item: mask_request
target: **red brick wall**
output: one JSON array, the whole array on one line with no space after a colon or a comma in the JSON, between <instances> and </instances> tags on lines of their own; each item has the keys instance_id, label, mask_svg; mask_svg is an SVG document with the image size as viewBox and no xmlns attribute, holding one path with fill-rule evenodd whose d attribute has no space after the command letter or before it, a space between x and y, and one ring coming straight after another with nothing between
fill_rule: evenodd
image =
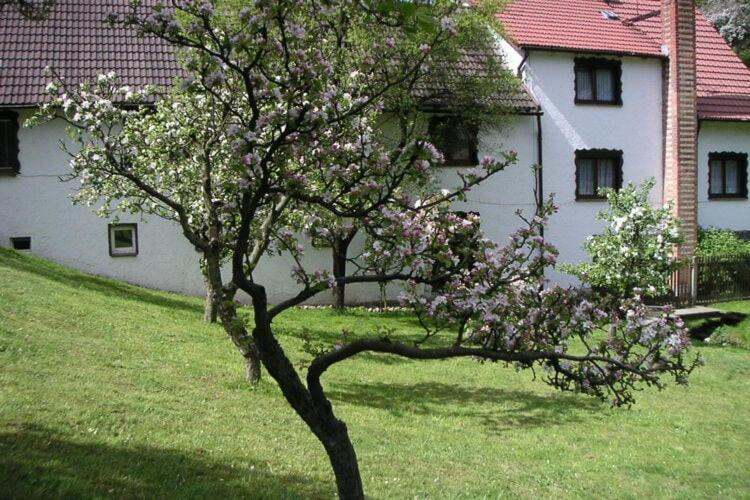
<instances>
[{"instance_id":1,"label":"red brick wall","mask_svg":"<svg viewBox=\"0 0 750 500\"><path fill-rule=\"evenodd\" d=\"M695 0L662 0L662 16L665 42L669 56L668 66L665 72L665 141L664 200L673 202L676 213L681 220L685 242L678 251L681 256L691 256L694 252L697 242L697 138L698 128L696 106L695 25Z\"/></svg>"}]
</instances>

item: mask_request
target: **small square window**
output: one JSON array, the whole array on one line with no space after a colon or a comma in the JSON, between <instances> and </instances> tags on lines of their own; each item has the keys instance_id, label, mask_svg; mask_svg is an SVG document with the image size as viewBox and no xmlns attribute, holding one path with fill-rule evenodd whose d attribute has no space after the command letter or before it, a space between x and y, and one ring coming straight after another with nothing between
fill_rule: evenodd
<instances>
[{"instance_id":1,"label":"small square window","mask_svg":"<svg viewBox=\"0 0 750 500\"><path fill-rule=\"evenodd\" d=\"M25 251L31 250L31 237L10 237L12 247L14 250Z\"/></svg>"},{"instance_id":2,"label":"small square window","mask_svg":"<svg viewBox=\"0 0 750 500\"><path fill-rule=\"evenodd\" d=\"M620 189L622 182L622 151L616 150L576 150L576 199L605 199L599 189L606 188Z\"/></svg>"},{"instance_id":3,"label":"small square window","mask_svg":"<svg viewBox=\"0 0 750 500\"><path fill-rule=\"evenodd\" d=\"M735 198L746 199L748 196L747 177L747 154L741 153L721 152L721 153L709 153L709 199Z\"/></svg>"},{"instance_id":4,"label":"small square window","mask_svg":"<svg viewBox=\"0 0 750 500\"><path fill-rule=\"evenodd\" d=\"M109 249L111 257L132 256L138 255L138 247L137 224L111 224L109 227Z\"/></svg>"},{"instance_id":5,"label":"small square window","mask_svg":"<svg viewBox=\"0 0 750 500\"><path fill-rule=\"evenodd\" d=\"M577 58L575 62L575 102L581 104L609 104L618 105L622 104L621 93L621 62L616 60L583 58Z\"/></svg>"},{"instance_id":6,"label":"small square window","mask_svg":"<svg viewBox=\"0 0 750 500\"><path fill-rule=\"evenodd\" d=\"M478 136L476 127L457 117L445 116L436 116L431 118L429 125L429 134L431 142L444 154L446 166L473 166L478 164Z\"/></svg>"}]
</instances>

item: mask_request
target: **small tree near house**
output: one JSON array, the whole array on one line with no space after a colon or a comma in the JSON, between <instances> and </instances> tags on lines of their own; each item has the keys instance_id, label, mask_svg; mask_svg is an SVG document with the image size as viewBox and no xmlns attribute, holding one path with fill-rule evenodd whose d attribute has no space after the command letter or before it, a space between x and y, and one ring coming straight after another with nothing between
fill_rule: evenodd
<instances>
[{"instance_id":1,"label":"small tree near house","mask_svg":"<svg viewBox=\"0 0 750 500\"><path fill-rule=\"evenodd\" d=\"M591 261L577 265L562 265L562 269L576 276L597 291L613 295L616 299L629 298L636 294L653 297L666 295L669 291L667 281L670 275L680 267L680 261L675 258L674 248L683 241L679 230L679 221L674 214L670 203L660 207L654 207L648 199L655 183L652 178L639 185L629 183L620 190L603 189L602 193L607 196L608 207L597 214L597 218L606 224L603 232L589 237L583 246Z\"/></svg>"},{"instance_id":2,"label":"small tree near house","mask_svg":"<svg viewBox=\"0 0 750 500\"><path fill-rule=\"evenodd\" d=\"M511 363L520 368L541 367L544 381L562 390L574 390L608 399L618 406L633 403L633 391L642 384L663 387L663 375L683 384L696 363L687 359L687 333L666 313L660 322L646 321L643 305L635 298L618 304L628 312L610 333L598 331L609 321L607 311L575 290L545 286L544 271L556 261L556 250L540 235L554 206L544 204L503 247L479 235L472 221L451 211L452 202L466 198L467 191L516 162L513 153L485 158L479 167L461 172L455 186L414 195L413 184L429 186L444 158L421 132L416 88L465 55L465 47L482 48L493 63L495 4L487 1L472 9L448 0L427 3L386 0L377 2L264 0L255 2L228 16L219 15L213 2L181 2L143 14L137 7L124 21L153 36L158 36L184 49L188 68L196 77L179 93L164 96L159 108L206 98L227 113L227 126L217 136L234 138L225 150L233 156L216 171L203 162L186 171L172 172L120 131L119 124L136 135L149 133L127 122L146 120L149 112L114 106L111 97L125 93L105 75L98 87L70 88L59 82L43 116L60 113L83 132L84 147L74 156L73 171L82 181L80 200L127 208L141 200L179 223L187 239L204 253L210 276L222 297L218 310L223 328L242 353L256 352L283 395L327 451L341 498L364 498L357 457L345 423L337 417L321 381L327 369L362 352L385 353L413 359L473 358ZM353 339L316 353L306 370L297 369L274 334L274 320L285 311L335 287L355 283L403 283L403 302L412 307L426 329L422 341L407 344L378 332L354 332ZM315 212L353 222L365 238L365 248L377 248L343 276L333 276L328 269L309 269L299 228ZM290 272L300 286L297 294L278 304L268 304L266 287L255 272L260 262L281 251L296 261ZM238 318L232 300L240 289L251 298L253 315L248 324ZM399 124L397 141L380 141L378 125L387 117ZM486 89L498 80L474 79L467 73L467 88ZM220 275L224 250L232 272L227 280ZM196 115L197 134L214 135ZM472 241L457 249L454 241Z\"/></svg>"}]
</instances>

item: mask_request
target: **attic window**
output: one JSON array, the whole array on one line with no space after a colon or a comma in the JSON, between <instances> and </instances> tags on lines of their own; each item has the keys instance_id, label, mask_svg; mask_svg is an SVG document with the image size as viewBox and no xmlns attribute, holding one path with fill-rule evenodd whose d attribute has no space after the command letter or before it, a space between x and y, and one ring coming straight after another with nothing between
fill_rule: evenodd
<instances>
[{"instance_id":1,"label":"attic window","mask_svg":"<svg viewBox=\"0 0 750 500\"><path fill-rule=\"evenodd\" d=\"M6 110L0 110L0 175L16 175L20 169L18 139L18 114L14 112Z\"/></svg>"},{"instance_id":2,"label":"attic window","mask_svg":"<svg viewBox=\"0 0 750 500\"><path fill-rule=\"evenodd\" d=\"M575 63L575 103L580 104L605 104L622 105L621 92L621 62L617 60L586 58L576 58Z\"/></svg>"},{"instance_id":3,"label":"attic window","mask_svg":"<svg viewBox=\"0 0 750 500\"><path fill-rule=\"evenodd\" d=\"M611 20L619 20L619 18L618 14L611 10L603 10L605 11L601 11L602 16L604 19Z\"/></svg>"},{"instance_id":4,"label":"attic window","mask_svg":"<svg viewBox=\"0 0 750 500\"><path fill-rule=\"evenodd\" d=\"M478 164L477 142L477 131L476 127L457 117L449 116L435 116L430 119L429 128L429 134L431 142L444 154L446 166L470 166Z\"/></svg>"}]
</instances>

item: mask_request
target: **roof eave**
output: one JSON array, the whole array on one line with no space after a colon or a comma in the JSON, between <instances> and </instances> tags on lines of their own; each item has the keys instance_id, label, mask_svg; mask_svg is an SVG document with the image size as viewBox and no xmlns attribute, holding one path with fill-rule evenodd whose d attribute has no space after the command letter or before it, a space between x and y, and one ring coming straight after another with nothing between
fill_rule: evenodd
<instances>
[{"instance_id":1,"label":"roof eave","mask_svg":"<svg viewBox=\"0 0 750 500\"><path fill-rule=\"evenodd\" d=\"M653 53L630 51L622 51L602 49L596 49L569 47L557 46L550 46L531 44L523 44L519 46L526 50L538 50L556 52L576 53L595 54L603 54L646 58L667 59L666 55L662 53Z\"/></svg>"}]
</instances>

